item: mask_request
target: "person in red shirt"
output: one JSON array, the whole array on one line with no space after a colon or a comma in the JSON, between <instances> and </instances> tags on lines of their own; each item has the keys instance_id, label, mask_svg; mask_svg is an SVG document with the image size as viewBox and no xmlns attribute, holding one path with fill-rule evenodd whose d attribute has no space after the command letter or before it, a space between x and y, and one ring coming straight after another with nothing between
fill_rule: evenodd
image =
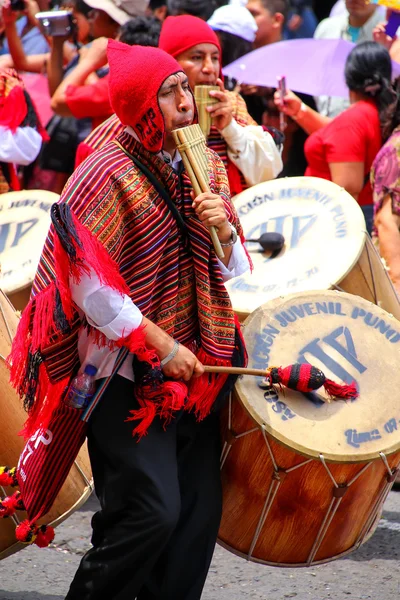
<instances>
[{"instance_id":1,"label":"person in red shirt","mask_svg":"<svg viewBox=\"0 0 400 600\"><path fill-rule=\"evenodd\" d=\"M330 121L309 108L302 105L300 99L290 92L285 99L284 112L294 118L310 135L306 142L305 151L308 166L304 175L328 179L346 189L358 202L364 213L368 231L372 231L373 211L372 189L369 180L369 176L372 164L383 143L382 134L382 124L389 106L395 101L395 94L391 84L392 74L392 65L388 51L382 46L374 42L365 42L356 46L348 56L345 69L345 78L350 91L351 107Z\"/></svg>"}]
</instances>

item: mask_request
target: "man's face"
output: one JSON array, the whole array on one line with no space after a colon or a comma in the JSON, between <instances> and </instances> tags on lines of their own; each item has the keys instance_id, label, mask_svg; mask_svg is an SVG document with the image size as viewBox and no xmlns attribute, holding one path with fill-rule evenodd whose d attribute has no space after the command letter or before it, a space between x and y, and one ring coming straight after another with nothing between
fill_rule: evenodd
<instances>
[{"instance_id":1,"label":"man's face","mask_svg":"<svg viewBox=\"0 0 400 600\"><path fill-rule=\"evenodd\" d=\"M215 85L220 73L220 61L219 50L214 44L204 43L194 46L177 57L177 60L188 77L190 87L194 90L196 85Z\"/></svg>"},{"instance_id":2,"label":"man's face","mask_svg":"<svg viewBox=\"0 0 400 600\"><path fill-rule=\"evenodd\" d=\"M171 141L172 137L171 132L179 128L187 126L192 124L194 116L194 99L189 85L188 78L185 73L180 72L167 78L158 92L158 102L164 118L166 137L166 141Z\"/></svg>"},{"instance_id":3,"label":"man's face","mask_svg":"<svg viewBox=\"0 0 400 600\"><path fill-rule=\"evenodd\" d=\"M249 0L246 7L253 16L257 24L258 28L254 44L256 48L276 42L277 28L281 31L281 26L277 21L276 17L266 8L264 6L262 0Z\"/></svg>"},{"instance_id":4,"label":"man's face","mask_svg":"<svg viewBox=\"0 0 400 600\"><path fill-rule=\"evenodd\" d=\"M364 0L346 0L345 2L347 10L351 16L359 18L364 18L367 20L374 13L376 9L376 5L368 3Z\"/></svg>"}]
</instances>

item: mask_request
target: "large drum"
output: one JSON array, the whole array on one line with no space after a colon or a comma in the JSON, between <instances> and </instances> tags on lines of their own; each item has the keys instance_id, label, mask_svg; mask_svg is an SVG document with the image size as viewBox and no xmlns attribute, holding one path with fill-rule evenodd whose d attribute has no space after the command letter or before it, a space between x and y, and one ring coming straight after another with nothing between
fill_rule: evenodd
<instances>
[{"instance_id":1,"label":"large drum","mask_svg":"<svg viewBox=\"0 0 400 600\"><path fill-rule=\"evenodd\" d=\"M223 515L219 536L220 543L234 553L253 561L278 566L306 566L338 558L355 549L372 534L381 513L383 503L393 483L400 461L400 406L398 397L400 386L400 323L380 308L360 298L335 291L299 293L274 300L256 310L245 322L244 333L249 355L249 367L283 366L307 362L323 370L326 376L338 382L356 381L360 396L354 401L335 401L328 403L325 395L319 392L305 395L286 389L282 391L265 388L262 378L245 376L236 384L234 396L222 414L222 438Z\"/></svg>"},{"instance_id":2,"label":"large drum","mask_svg":"<svg viewBox=\"0 0 400 600\"><path fill-rule=\"evenodd\" d=\"M50 206L59 199L58 195L51 192L39 190L26 190L18 192L12 192L0 195L0 287L8 296L17 310L22 310L28 303L32 284L49 227L50 223Z\"/></svg>"},{"instance_id":3,"label":"large drum","mask_svg":"<svg viewBox=\"0 0 400 600\"><path fill-rule=\"evenodd\" d=\"M234 279L226 284L236 313L242 320L262 304L276 297L304 290L325 289L339 289L362 297L380 306L400 320L400 304L387 273L366 231L365 222L360 206L344 189L326 180L308 177L295 177L266 182L250 188L238 195L234 200L247 239L257 239L265 232L277 232L284 235L286 243L279 255L271 259L271 253L264 253L258 244L250 242L247 246L254 263L254 272Z\"/></svg>"},{"instance_id":4,"label":"large drum","mask_svg":"<svg viewBox=\"0 0 400 600\"><path fill-rule=\"evenodd\" d=\"M13 307L4 295L0 291L0 379L2 383L2 391L0 397L1 431L0 440L0 465L16 466L24 444L23 438L17 435L26 419L26 414L21 405L21 401L8 383L9 374L4 361L10 350L11 342L17 328L18 320ZM50 512L42 521L54 526L66 519L70 514L85 502L92 492L92 478L90 465L86 445L81 450L69 475ZM15 516L7 519L0 519L0 560L24 547L25 546L15 541L15 529L19 522L25 518L25 513L17 512ZM0 485L0 496L3 497L12 493L12 488L4 488Z\"/></svg>"}]
</instances>

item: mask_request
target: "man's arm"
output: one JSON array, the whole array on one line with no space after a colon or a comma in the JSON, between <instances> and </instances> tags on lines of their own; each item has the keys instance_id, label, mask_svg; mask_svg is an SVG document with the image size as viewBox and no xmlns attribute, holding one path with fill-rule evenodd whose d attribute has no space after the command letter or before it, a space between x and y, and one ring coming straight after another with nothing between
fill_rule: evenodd
<instances>
[{"instance_id":1,"label":"man's arm","mask_svg":"<svg viewBox=\"0 0 400 600\"><path fill-rule=\"evenodd\" d=\"M103 66L107 64L106 48L108 39L104 38L99 38L94 41L89 49L80 49L81 58L77 66L70 74L65 77L54 93L51 100L51 107L53 111L61 116L74 116L68 106L67 95L67 88L70 86L83 86L90 75Z\"/></svg>"},{"instance_id":2,"label":"man's arm","mask_svg":"<svg viewBox=\"0 0 400 600\"><path fill-rule=\"evenodd\" d=\"M111 340L117 341L125 337L140 326L145 326L146 342L150 348L155 350L161 360L167 357L174 347L174 340L163 330L142 315L138 308L127 295L123 295L110 287L102 285L94 271L90 269L89 273L83 273L80 282L76 284L71 278L70 287L73 301L84 313L89 323ZM174 379L183 379L187 381L193 376L200 376L204 371L203 367L194 354L181 344L176 355L162 368L165 375Z\"/></svg>"}]
</instances>

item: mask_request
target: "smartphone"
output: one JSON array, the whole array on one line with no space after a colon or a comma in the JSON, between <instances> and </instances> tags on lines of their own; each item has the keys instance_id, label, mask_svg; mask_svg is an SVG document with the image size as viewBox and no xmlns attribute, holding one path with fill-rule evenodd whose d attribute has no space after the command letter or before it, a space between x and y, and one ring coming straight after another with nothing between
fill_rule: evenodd
<instances>
[{"instance_id":1,"label":"smartphone","mask_svg":"<svg viewBox=\"0 0 400 600\"><path fill-rule=\"evenodd\" d=\"M71 11L61 10L59 11L50 11L37 13L35 16L39 23L39 26L43 34L51 37L64 36L69 36L73 35L76 26Z\"/></svg>"},{"instance_id":2,"label":"smartphone","mask_svg":"<svg viewBox=\"0 0 400 600\"><path fill-rule=\"evenodd\" d=\"M287 91L286 80L286 76L280 76L282 77L278 77L278 88L280 96L280 101L281 105L284 105L284 99L286 95ZM285 114L282 112L280 112L280 130L283 132L286 128L287 125L286 118Z\"/></svg>"},{"instance_id":3,"label":"smartphone","mask_svg":"<svg viewBox=\"0 0 400 600\"><path fill-rule=\"evenodd\" d=\"M23 0L11 0L10 5L11 10L14 11L24 11L26 8L25 1Z\"/></svg>"}]
</instances>

